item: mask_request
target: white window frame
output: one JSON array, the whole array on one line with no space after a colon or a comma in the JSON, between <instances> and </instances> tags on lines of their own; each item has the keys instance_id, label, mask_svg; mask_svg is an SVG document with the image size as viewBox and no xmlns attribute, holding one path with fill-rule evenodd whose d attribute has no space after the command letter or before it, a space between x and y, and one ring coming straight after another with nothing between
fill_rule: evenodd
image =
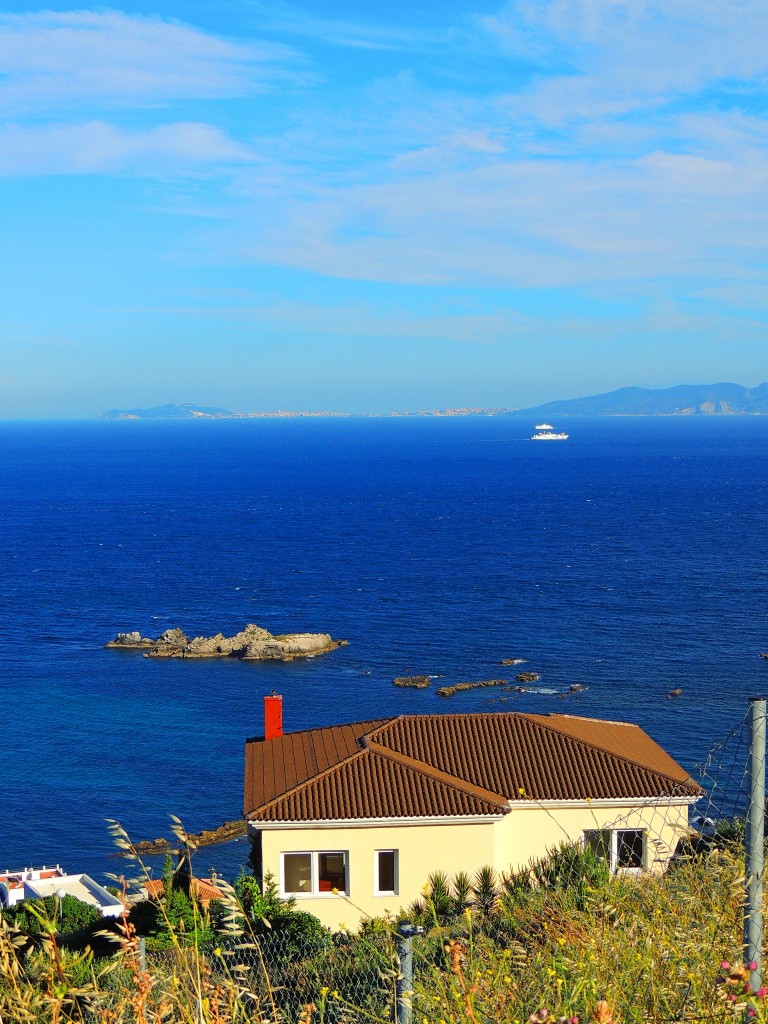
<instances>
[{"instance_id":1,"label":"white window frame","mask_svg":"<svg viewBox=\"0 0 768 1024\"><path fill-rule=\"evenodd\" d=\"M610 852L609 868L612 874L622 873L635 874L645 871L647 863L647 830L642 828L635 828L624 826L620 828L597 828L584 830L582 837L582 845L586 848L589 844L588 834L593 833L608 833L610 840L609 848ZM642 863L638 868L618 865L619 841L619 834L623 832L635 832L641 834L642 842Z\"/></svg>"},{"instance_id":2,"label":"white window frame","mask_svg":"<svg viewBox=\"0 0 768 1024\"><path fill-rule=\"evenodd\" d=\"M349 896L349 877L350 871L349 850L327 849L319 850L296 850L280 851L280 893L283 898L289 898L293 897L299 900L311 898L325 899L340 896ZM326 854L341 855L344 859L345 881L345 889L339 888L336 892L319 889L319 857ZM285 886L285 857L303 855L310 857L310 890L302 892L287 892Z\"/></svg>"},{"instance_id":3,"label":"white window frame","mask_svg":"<svg viewBox=\"0 0 768 1024\"><path fill-rule=\"evenodd\" d=\"M399 850L394 848L383 848L374 851L374 896L395 896L399 895ZM379 858L382 853L390 853L394 855L394 889L382 889L380 885L380 880L379 876L380 868L380 862Z\"/></svg>"}]
</instances>

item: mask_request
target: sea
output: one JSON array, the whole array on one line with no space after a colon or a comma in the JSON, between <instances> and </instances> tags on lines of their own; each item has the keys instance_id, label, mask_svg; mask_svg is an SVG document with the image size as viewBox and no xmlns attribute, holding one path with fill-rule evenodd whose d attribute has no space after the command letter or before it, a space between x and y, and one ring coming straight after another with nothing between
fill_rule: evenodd
<instances>
[{"instance_id":1,"label":"sea","mask_svg":"<svg viewBox=\"0 0 768 1024\"><path fill-rule=\"evenodd\" d=\"M531 443L533 421L521 416L0 423L0 605L2 609L0 869L52 863L99 878L131 870L115 854L104 819L118 820L135 841L170 835L169 814L194 832L242 815L244 741L263 732L263 695L282 693L286 730L399 714L514 711L568 713L638 723L690 771L744 718L749 697L768 691L768 514L768 417L573 418L555 425L571 434L567 442ZM177 626L189 635L234 634L250 622L277 632L329 632L349 645L313 659L282 663L146 659L139 653L104 649L117 632L137 630L150 637ZM248 860L244 840L199 850L195 869L235 876ZM513 677L524 669L540 676L528 693L489 687L440 698L439 685ZM402 690L392 680L412 673L432 676L429 690Z\"/></svg>"}]
</instances>

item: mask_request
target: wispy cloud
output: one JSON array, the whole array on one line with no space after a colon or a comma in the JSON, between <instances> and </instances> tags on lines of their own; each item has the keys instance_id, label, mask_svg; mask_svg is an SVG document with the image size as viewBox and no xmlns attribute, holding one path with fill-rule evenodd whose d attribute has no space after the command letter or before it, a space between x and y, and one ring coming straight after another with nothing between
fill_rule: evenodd
<instances>
[{"instance_id":1,"label":"wispy cloud","mask_svg":"<svg viewBox=\"0 0 768 1024\"><path fill-rule=\"evenodd\" d=\"M317 40L337 47L379 50L408 50L418 47L420 51L445 40L451 34L444 31L419 29L405 23L397 24L374 18L350 20L318 17L297 6L285 3L264 3L257 0L250 5L257 17L257 25L260 30L268 30L300 38Z\"/></svg>"},{"instance_id":2,"label":"wispy cloud","mask_svg":"<svg viewBox=\"0 0 768 1024\"><path fill-rule=\"evenodd\" d=\"M552 71L516 100L510 96L510 110L544 122L558 123L571 118L592 120L665 105L683 96L695 94L713 82L743 83L759 78L754 87L763 87L768 64L768 53L764 42L768 35L768 6L761 0L526 0L516 0L495 16L479 19L480 26L509 54L532 54L549 61Z\"/></svg>"},{"instance_id":3,"label":"wispy cloud","mask_svg":"<svg viewBox=\"0 0 768 1024\"><path fill-rule=\"evenodd\" d=\"M272 42L248 43L234 42L161 17L143 17L107 10L0 15L0 110L12 111L15 117L24 111L55 110L75 104L86 107L153 106L180 99L228 98L248 95L286 77L289 66L297 73L298 54L292 48Z\"/></svg>"},{"instance_id":4,"label":"wispy cloud","mask_svg":"<svg viewBox=\"0 0 768 1024\"><path fill-rule=\"evenodd\" d=\"M74 174L140 174L165 177L187 172L198 172L212 165L220 166L253 161L253 155L244 147L230 140L217 127L199 123L173 123L144 130L127 131L100 121L79 125L46 126L41 128L8 126L0 128L0 176L28 176Z\"/></svg>"}]
</instances>

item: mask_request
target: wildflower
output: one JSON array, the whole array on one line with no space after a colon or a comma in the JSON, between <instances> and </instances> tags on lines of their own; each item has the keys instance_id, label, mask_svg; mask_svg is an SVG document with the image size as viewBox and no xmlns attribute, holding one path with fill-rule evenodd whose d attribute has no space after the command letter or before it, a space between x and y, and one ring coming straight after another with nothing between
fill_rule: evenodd
<instances>
[{"instance_id":1,"label":"wildflower","mask_svg":"<svg viewBox=\"0 0 768 1024\"><path fill-rule=\"evenodd\" d=\"M616 1024L613 1020L613 1009L609 1003L605 1000L600 1000L594 1006L591 1013L591 1020L597 1024Z\"/></svg>"},{"instance_id":2,"label":"wildflower","mask_svg":"<svg viewBox=\"0 0 768 1024\"><path fill-rule=\"evenodd\" d=\"M757 964L755 961L751 961L748 965L750 971L756 971L757 969Z\"/></svg>"},{"instance_id":3,"label":"wildflower","mask_svg":"<svg viewBox=\"0 0 768 1024\"><path fill-rule=\"evenodd\" d=\"M765 998L768 993L768 988L764 986L760 987L755 994L759 998Z\"/></svg>"},{"instance_id":4,"label":"wildflower","mask_svg":"<svg viewBox=\"0 0 768 1024\"><path fill-rule=\"evenodd\" d=\"M720 969L726 971L730 971L731 966L729 961L723 960L720 964Z\"/></svg>"},{"instance_id":5,"label":"wildflower","mask_svg":"<svg viewBox=\"0 0 768 1024\"><path fill-rule=\"evenodd\" d=\"M549 1011L544 1007L542 1007L529 1016L529 1024L543 1024L543 1022L547 1021L549 1017Z\"/></svg>"},{"instance_id":6,"label":"wildflower","mask_svg":"<svg viewBox=\"0 0 768 1024\"><path fill-rule=\"evenodd\" d=\"M750 972L753 968L751 966L743 965L735 965L731 967L728 977L728 981L733 983L738 982L748 982Z\"/></svg>"},{"instance_id":7,"label":"wildflower","mask_svg":"<svg viewBox=\"0 0 768 1024\"><path fill-rule=\"evenodd\" d=\"M329 990L329 986L325 986L321 987L320 992L321 996L324 997L328 994Z\"/></svg>"}]
</instances>

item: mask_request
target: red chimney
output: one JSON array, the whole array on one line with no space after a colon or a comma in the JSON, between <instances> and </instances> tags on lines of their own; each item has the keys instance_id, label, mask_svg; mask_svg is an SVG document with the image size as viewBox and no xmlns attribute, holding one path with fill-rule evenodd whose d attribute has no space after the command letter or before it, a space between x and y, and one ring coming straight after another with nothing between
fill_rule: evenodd
<instances>
[{"instance_id":1,"label":"red chimney","mask_svg":"<svg viewBox=\"0 0 768 1024\"><path fill-rule=\"evenodd\" d=\"M269 740L274 739L283 735L282 710L282 695L276 695L273 690L273 694L264 696L264 714L265 740Z\"/></svg>"}]
</instances>

